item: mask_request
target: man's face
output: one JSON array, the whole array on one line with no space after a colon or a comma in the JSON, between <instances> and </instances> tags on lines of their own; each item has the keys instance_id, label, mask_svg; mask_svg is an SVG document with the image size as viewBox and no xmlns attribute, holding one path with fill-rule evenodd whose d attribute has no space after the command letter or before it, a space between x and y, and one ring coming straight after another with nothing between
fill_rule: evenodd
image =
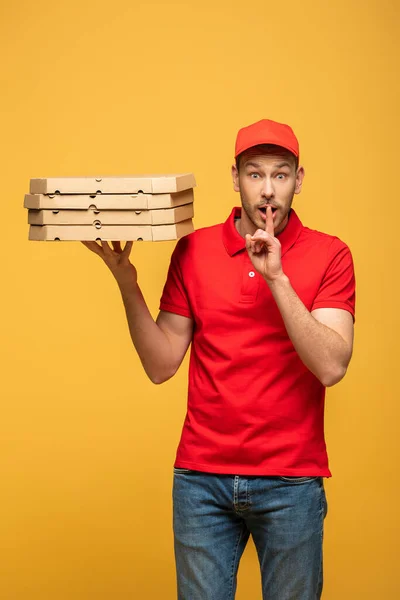
<instances>
[{"instance_id":1,"label":"man's face","mask_svg":"<svg viewBox=\"0 0 400 600\"><path fill-rule=\"evenodd\" d=\"M273 214L275 235L279 234L286 226L288 219L288 214L292 204L294 194L300 193L305 170L301 166L296 170L295 157L289 152L282 148L268 149L267 154L257 146L244 152L240 158L239 172L233 165L232 173L235 191L240 193L242 205L241 230L243 236L246 232L252 234L259 228L265 229L266 221L266 208L269 204L272 208Z\"/></svg>"}]
</instances>

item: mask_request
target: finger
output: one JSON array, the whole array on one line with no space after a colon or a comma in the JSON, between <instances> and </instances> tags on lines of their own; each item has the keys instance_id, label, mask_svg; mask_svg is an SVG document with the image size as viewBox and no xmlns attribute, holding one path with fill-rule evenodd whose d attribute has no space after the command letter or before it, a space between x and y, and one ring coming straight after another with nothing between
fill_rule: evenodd
<instances>
[{"instance_id":1,"label":"finger","mask_svg":"<svg viewBox=\"0 0 400 600\"><path fill-rule=\"evenodd\" d=\"M258 254L259 253L262 251L266 251L264 250L267 249L266 243L265 245L264 241L254 241L253 244L254 244L253 248L253 252Z\"/></svg>"},{"instance_id":2,"label":"finger","mask_svg":"<svg viewBox=\"0 0 400 600\"><path fill-rule=\"evenodd\" d=\"M112 256L113 255L113 251L111 247L109 245L107 241L101 240L101 245L103 249L104 253L104 255L108 256Z\"/></svg>"},{"instance_id":3,"label":"finger","mask_svg":"<svg viewBox=\"0 0 400 600\"><path fill-rule=\"evenodd\" d=\"M118 253L121 254L122 252L121 244L120 241L112 241L113 250Z\"/></svg>"},{"instance_id":4,"label":"finger","mask_svg":"<svg viewBox=\"0 0 400 600\"><path fill-rule=\"evenodd\" d=\"M103 252L100 246L94 241L82 241L82 244L90 250L100 256L103 257Z\"/></svg>"},{"instance_id":5,"label":"finger","mask_svg":"<svg viewBox=\"0 0 400 600\"><path fill-rule=\"evenodd\" d=\"M251 236L252 241L263 242L261 243L268 244L272 244L273 240L271 236L266 231L262 230L257 230L253 236Z\"/></svg>"},{"instance_id":6,"label":"finger","mask_svg":"<svg viewBox=\"0 0 400 600\"><path fill-rule=\"evenodd\" d=\"M266 231L262 229L258 229L251 237L252 240L257 239L267 239L268 235L269 235Z\"/></svg>"},{"instance_id":7,"label":"finger","mask_svg":"<svg viewBox=\"0 0 400 600\"><path fill-rule=\"evenodd\" d=\"M252 245L252 239L250 234L246 234L245 239L246 249L249 250L251 249Z\"/></svg>"},{"instance_id":8,"label":"finger","mask_svg":"<svg viewBox=\"0 0 400 600\"><path fill-rule=\"evenodd\" d=\"M122 255L124 258L128 258L131 252L133 246L133 242L132 240L126 242Z\"/></svg>"},{"instance_id":9,"label":"finger","mask_svg":"<svg viewBox=\"0 0 400 600\"><path fill-rule=\"evenodd\" d=\"M255 242L249 234L247 234L246 239L246 247L247 251L253 254L258 253L259 253L260 250L258 249L257 242Z\"/></svg>"},{"instance_id":10,"label":"finger","mask_svg":"<svg viewBox=\"0 0 400 600\"><path fill-rule=\"evenodd\" d=\"M274 229L273 214L272 209L270 205L268 205L266 209L266 222L265 231L271 235L274 236Z\"/></svg>"}]
</instances>

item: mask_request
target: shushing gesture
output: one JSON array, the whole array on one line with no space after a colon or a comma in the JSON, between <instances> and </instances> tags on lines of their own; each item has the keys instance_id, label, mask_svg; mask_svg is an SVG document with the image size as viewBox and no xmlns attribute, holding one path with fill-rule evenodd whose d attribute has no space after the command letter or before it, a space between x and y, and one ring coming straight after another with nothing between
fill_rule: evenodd
<instances>
[{"instance_id":1,"label":"shushing gesture","mask_svg":"<svg viewBox=\"0 0 400 600\"><path fill-rule=\"evenodd\" d=\"M266 224L265 229L258 229L253 235L247 234L245 239L246 243L246 249L254 267L267 281L272 281L283 275L281 260L281 245L279 241L274 235L274 228L273 215L271 206L267 206L266 213Z\"/></svg>"}]
</instances>

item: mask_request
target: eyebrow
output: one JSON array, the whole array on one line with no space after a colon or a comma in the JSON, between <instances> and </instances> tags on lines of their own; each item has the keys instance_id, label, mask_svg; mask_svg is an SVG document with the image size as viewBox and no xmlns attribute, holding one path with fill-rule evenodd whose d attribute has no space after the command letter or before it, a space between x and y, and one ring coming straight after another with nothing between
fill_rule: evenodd
<instances>
[{"instance_id":1,"label":"eyebrow","mask_svg":"<svg viewBox=\"0 0 400 600\"><path fill-rule=\"evenodd\" d=\"M260 163L249 161L247 162L246 162L244 166L247 167L254 166L252 167L259 168L261 166Z\"/></svg>"},{"instance_id":2,"label":"eyebrow","mask_svg":"<svg viewBox=\"0 0 400 600\"><path fill-rule=\"evenodd\" d=\"M280 164L276 165L276 168L281 168L285 166L289 167L290 168L291 168L291 164L290 163L285 161L286 162L278 163Z\"/></svg>"},{"instance_id":3,"label":"eyebrow","mask_svg":"<svg viewBox=\"0 0 400 600\"><path fill-rule=\"evenodd\" d=\"M258 168L262 165L261 164L253 161L247 161L244 166L247 167L253 167ZM284 161L286 162L282 162L274 166L274 167L279 169L284 167L286 166L290 168L291 168L292 165L288 162Z\"/></svg>"}]
</instances>

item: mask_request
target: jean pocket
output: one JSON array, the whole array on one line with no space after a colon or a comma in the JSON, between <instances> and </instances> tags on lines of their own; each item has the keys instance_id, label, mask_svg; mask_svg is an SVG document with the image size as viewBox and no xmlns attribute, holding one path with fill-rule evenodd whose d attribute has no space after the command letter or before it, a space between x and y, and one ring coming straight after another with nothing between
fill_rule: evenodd
<instances>
[{"instance_id":1,"label":"jean pocket","mask_svg":"<svg viewBox=\"0 0 400 600\"><path fill-rule=\"evenodd\" d=\"M175 474L188 474L193 472L192 470L188 469L174 467L173 469Z\"/></svg>"},{"instance_id":2,"label":"jean pocket","mask_svg":"<svg viewBox=\"0 0 400 600\"><path fill-rule=\"evenodd\" d=\"M301 477L295 476L279 476L278 478L281 480L285 482L292 483L300 483L312 481L320 479L320 477L318 476L305 476Z\"/></svg>"}]
</instances>

